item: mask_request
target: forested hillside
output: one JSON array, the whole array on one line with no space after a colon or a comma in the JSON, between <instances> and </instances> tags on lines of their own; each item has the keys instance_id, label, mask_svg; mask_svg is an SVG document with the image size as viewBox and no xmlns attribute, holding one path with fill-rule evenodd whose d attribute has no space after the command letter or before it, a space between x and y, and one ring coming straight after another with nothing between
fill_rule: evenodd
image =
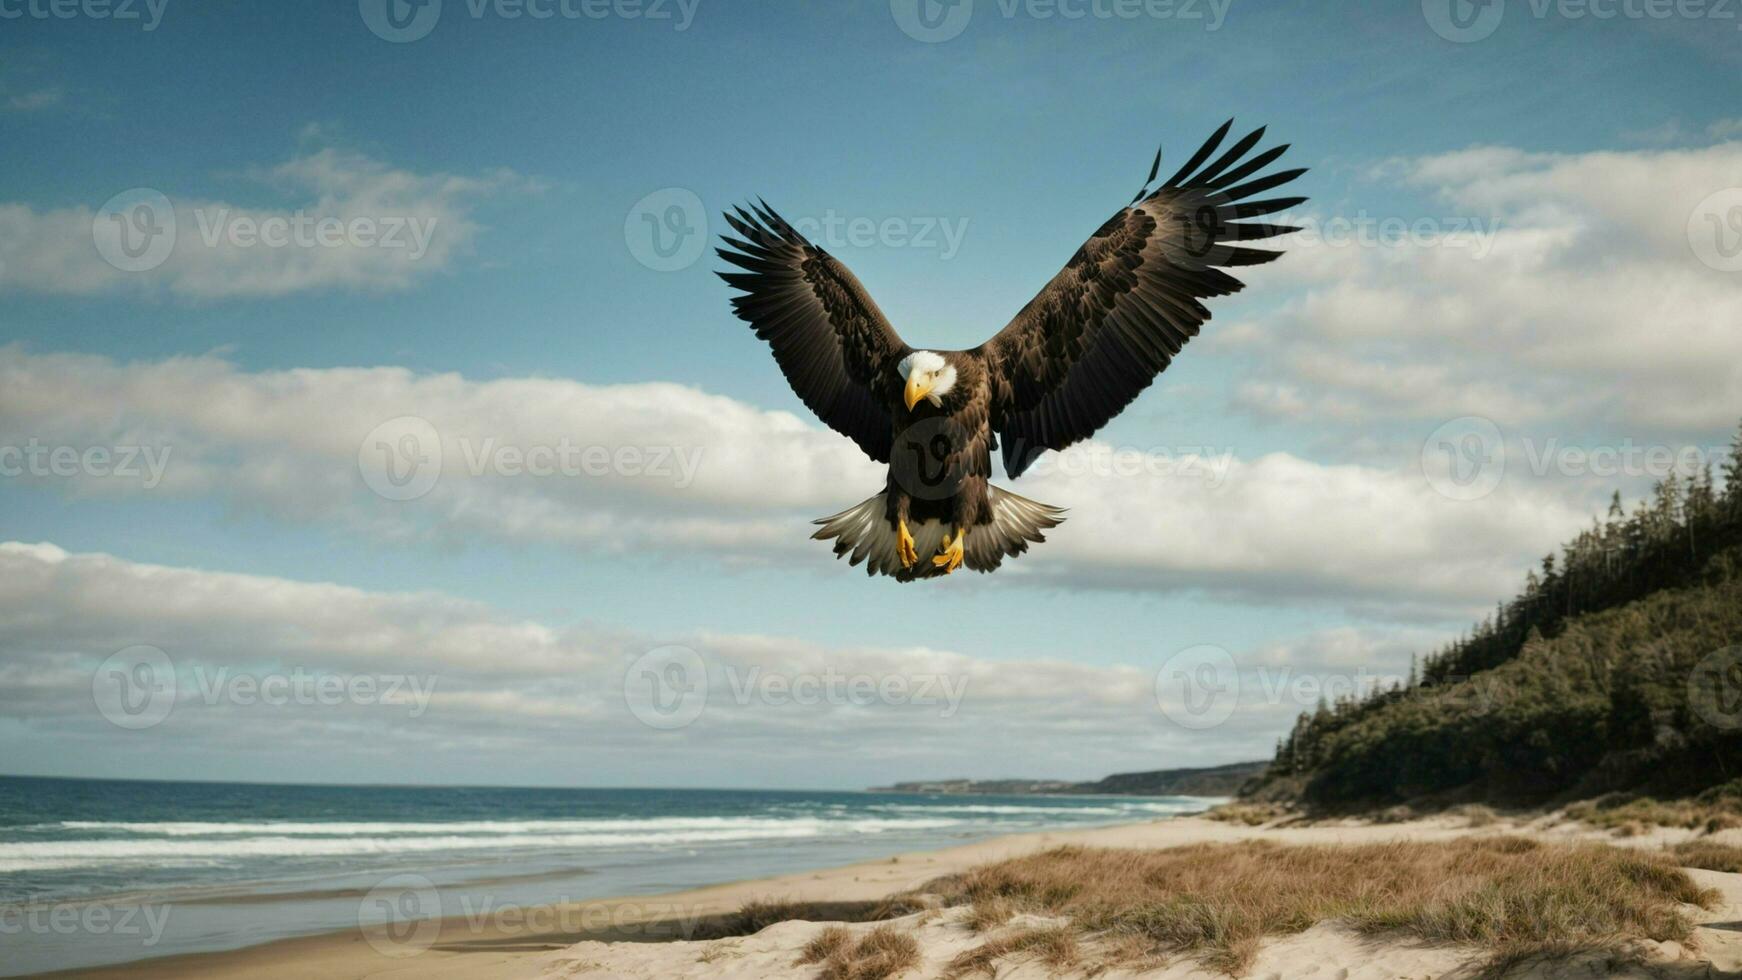
<instances>
[{"instance_id":1,"label":"forested hillside","mask_svg":"<svg viewBox=\"0 0 1742 980\"><path fill-rule=\"evenodd\" d=\"M1606 516L1530 573L1521 592L1463 638L1424 659L1406 683L1303 713L1250 795L1323 804L1365 804L1433 797L1521 802L1588 796L1623 789L1686 796L1742 777L1742 438L1740 432L1729 456L1722 492L1710 473L1659 483L1653 498L1627 515L1617 495Z\"/></svg>"}]
</instances>

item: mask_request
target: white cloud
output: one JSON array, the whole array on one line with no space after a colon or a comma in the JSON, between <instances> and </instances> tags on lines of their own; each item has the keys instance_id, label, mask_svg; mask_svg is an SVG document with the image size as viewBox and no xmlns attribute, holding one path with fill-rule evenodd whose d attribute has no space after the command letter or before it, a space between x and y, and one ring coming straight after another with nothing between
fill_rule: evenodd
<instances>
[{"instance_id":1,"label":"white cloud","mask_svg":"<svg viewBox=\"0 0 1742 980\"><path fill-rule=\"evenodd\" d=\"M1164 766L1170 757L1219 762L1259 756L1302 705L1297 694L1268 695L1262 683L1245 684L1232 718L1208 730L1176 726L1157 697L1156 674L1170 650L1144 665L1096 666L1057 660L1008 661L931 648L825 647L788 637L668 631L656 636L601 627L561 627L529 621L440 594L375 593L337 585L138 563L103 554L70 554L50 544L0 543L0 716L14 722L23 742L50 739L62 754L89 748L113 759L146 760L145 775L217 758L259 773L262 760L343 758L379 779L420 772L414 760L463 750L465 764L511 779L742 784L773 759L790 782L863 784L907 777L1009 773L1092 778L1113 770ZM689 724L666 728L645 725L636 714L636 663L646 652L673 642L693 650L706 671L705 700ZM294 677L333 678L333 691L367 677L380 689L397 677L430 696L418 712L412 699L261 699L230 680ZM93 692L135 683L173 695L154 725L128 730L106 719ZM174 674L117 678L98 672L109 656L140 643L162 649ZM1275 657L1258 653L1246 667L1273 667Z\"/></svg>"},{"instance_id":2,"label":"white cloud","mask_svg":"<svg viewBox=\"0 0 1742 980\"><path fill-rule=\"evenodd\" d=\"M280 295L327 289L399 290L448 266L469 247L479 229L472 212L480 199L502 190L538 186L506 170L473 176L413 173L354 152L325 147L246 174L249 181L277 200L294 200L289 206L256 206L205 198L147 198L149 225L166 250L112 263L98 247L103 235L129 235L128 243L142 247L148 240L141 231L119 231L101 204L40 210L26 203L0 203L0 290L84 294L127 289L167 293L203 300Z\"/></svg>"},{"instance_id":3,"label":"white cloud","mask_svg":"<svg viewBox=\"0 0 1742 980\"><path fill-rule=\"evenodd\" d=\"M1516 589L1521 568L1589 521L1584 507L1550 487L1513 484L1480 501L1458 501L1439 494L1418 470L1322 464L1275 452L1250 461L1234 461L1222 487L1201 479L1148 475L1108 479L1044 479L1023 491L1045 501L1069 500L1072 519L1050 536L1058 550L1023 570L1057 584L1127 586L1226 593L1237 597L1379 599L1476 609Z\"/></svg>"},{"instance_id":4,"label":"white cloud","mask_svg":"<svg viewBox=\"0 0 1742 980\"><path fill-rule=\"evenodd\" d=\"M1224 346L1255 358L1260 370L1234 393L1235 406L1270 418L1314 420L1364 434L1382 423L1479 415L1536 432L1696 438L1729 432L1742 405L1742 277L1717 270L1697 259L1689 226L1711 194L1740 185L1742 142L1693 149L1548 155L1492 146L1391 163L1379 175L1428 193L1447 210L1497 227L1489 250L1436 240L1373 248L1302 244L1279 267L1306 290L1261 326L1244 325Z\"/></svg>"},{"instance_id":5,"label":"white cloud","mask_svg":"<svg viewBox=\"0 0 1742 980\"><path fill-rule=\"evenodd\" d=\"M845 439L794 417L670 383L596 386L538 377L476 381L452 374L421 375L395 367L246 372L215 356L126 364L91 355L30 353L0 348L0 451L17 479L82 495L151 495L214 498L239 508L396 540L556 544L592 551L709 554L725 561L810 560L821 573L855 574L809 538L809 519L843 508L882 488L886 474ZM1438 495L1418 469L1318 464L1279 452L1247 460L1122 451L1094 442L1061 457L1047 457L1014 490L1071 509L1071 518L1034 552L1009 564L994 581L1071 588L1131 588L1213 592L1246 598L1313 597L1350 601L1398 601L1466 612L1512 590L1522 567L1584 522L1584 506L1544 484L1510 484L1481 502L1457 502ZM148 446L164 464L160 482L90 470L80 462L91 447ZM391 496L399 489L380 480L390 464L401 477L421 472L404 461L434 459L432 431L441 443L439 477L415 500L386 499L367 489L370 478ZM568 446L575 469L543 477L518 471L541 450ZM397 429L366 445L377 425L411 415L431 426L414 445ZM19 460L32 445L40 456L64 446L65 476Z\"/></svg>"}]
</instances>

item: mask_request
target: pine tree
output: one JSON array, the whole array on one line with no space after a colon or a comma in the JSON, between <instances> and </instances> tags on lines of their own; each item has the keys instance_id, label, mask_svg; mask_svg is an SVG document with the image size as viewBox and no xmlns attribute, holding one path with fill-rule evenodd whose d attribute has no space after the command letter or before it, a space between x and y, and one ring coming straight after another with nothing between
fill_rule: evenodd
<instances>
[{"instance_id":1,"label":"pine tree","mask_svg":"<svg viewBox=\"0 0 1742 980\"><path fill-rule=\"evenodd\" d=\"M1739 424L1737 432L1731 444L1729 455L1724 465L1725 481L1724 500L1732 511L1742 511L1742 424Z\"/></svg>"}]
</instances>

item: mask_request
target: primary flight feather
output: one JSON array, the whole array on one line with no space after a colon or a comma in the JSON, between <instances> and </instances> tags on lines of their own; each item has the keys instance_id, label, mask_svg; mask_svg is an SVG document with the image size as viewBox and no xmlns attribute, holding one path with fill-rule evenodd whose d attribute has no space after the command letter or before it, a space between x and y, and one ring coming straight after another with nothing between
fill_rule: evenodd
<instances>
[{"instance_id":1,"label":"primary flight feather","mask_svg":"<svg viewBox=\"0 0 1742 980\"><path fill-rule=\"evenodd\" d=\"M1063 520L1063 511L991 486L991 453L999 450L1006 475L1014 480L1046 450L1061 450L1095 433L1143 391L1211 316L1202 299L1234 293L1244 285L1222 269L1273 261L1282 253L1243 245L1298 229L1251 220L1297 206L1304 197L1253 199L1304 174L1304 168L1257 175L1281 156L1286 144L1250 155L1265 135L1261 127L1214 158L1232 127L1230 119L1174 175L1149 192L1160 164L1159 151L1144 187L1085 242L1056 276L994 337L972 350L932 351L908 347L846 266L809 241L763 202L724 215L733 231L717 254L740 270L718 273L742 294L731 299L736 313L766 342L795 393L820 419L890 469L884 492L819 522L815 538L834 541L835 554L903 581L946 575L962 566L986 573L1035 544Z\"/></svg>"}]
</instances>

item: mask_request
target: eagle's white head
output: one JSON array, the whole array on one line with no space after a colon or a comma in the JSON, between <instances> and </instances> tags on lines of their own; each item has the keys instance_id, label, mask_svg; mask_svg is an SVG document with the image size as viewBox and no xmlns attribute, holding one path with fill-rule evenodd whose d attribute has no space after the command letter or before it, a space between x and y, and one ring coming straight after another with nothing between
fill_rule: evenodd
<instances>
[{"instance_id":1,"label":"eagle's white head","mask_svg":"<svg viewBox=\"0 0 1742 980\"><path fill-rule=\"evenodd\" d=\"M904 400L910 412L923 397L935 406L941 406L943 396L949 394L956 382L957 372L941 355L931 351L919 350L911 353L901 360L898 369L905 381Z\"/></svg>"}]
</instances>

